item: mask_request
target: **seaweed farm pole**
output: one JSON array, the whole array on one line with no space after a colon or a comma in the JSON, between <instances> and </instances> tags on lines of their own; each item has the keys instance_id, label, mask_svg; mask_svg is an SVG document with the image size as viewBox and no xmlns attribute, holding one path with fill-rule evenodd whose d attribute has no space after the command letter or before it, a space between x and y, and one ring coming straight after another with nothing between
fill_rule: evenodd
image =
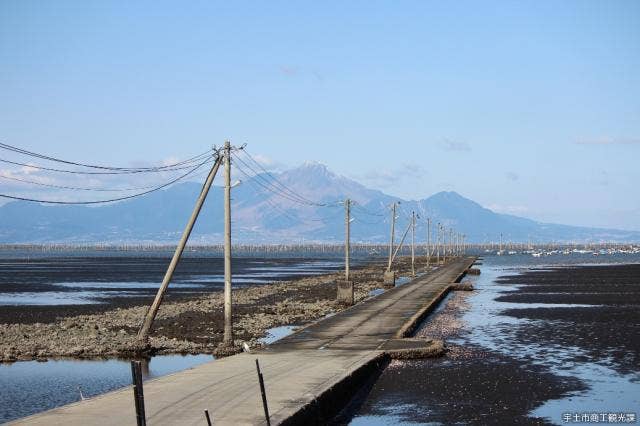
<instances>
[{"instance_id":1,"label":"seaweed farm pole","mask_svg":"<svg viewBox=\"0 0 640 426\"><path fill-rule=\"evenodd\" d=\"M146 421L144 401L143 384L140 361L131 361L132 380L133 384L134 396L134 400L136 415L136 422L137 426L146 426Z\"/></svg>"},{"instance_id":2,"label":"seaweed farm pole","mask_svg":"<svg viewBox=\"0 0 640 426\"><path fill-rule=\"evenodd\" d=\"M173 276L176 267L180 259L195 223L215 177L219 168L221 160L216 151L216 159L209 173L198 198L188 222L183 232L182 236L163 279L162 283L150 308L147 313L142 326L138 334L138 339L143 342L147 341L150 330L163 299L165 293Z\"/></svg>"},{"instance_id":3,"label":"seaweed farm pole","mask_svg":"<svg viewBox=\"0 0 640 426\"><path fill-rule=\"evenodd\" d=\"M264 379L260 369L259 362L257 358L255 361L257 370L260 389L265 417L266 422L268 426L270 426L270 418L267 401L266 392L264 384Z\"/></svg>"},{"instance_id":4,"label":"seaweed farm pole","mask_svg":"<svg viewBox=\"0 0 640 426\"><path fill-rule=\"evenodd\" d=\"M233 346L233 341L232 317L231 268L231 209L230 204L231 198L230 194L231 190L231 146L229 141L225 141L224 150L225 175L224 198L224 292L224 333L223 344L226 346Z\"/></svg>"}]
</instances>

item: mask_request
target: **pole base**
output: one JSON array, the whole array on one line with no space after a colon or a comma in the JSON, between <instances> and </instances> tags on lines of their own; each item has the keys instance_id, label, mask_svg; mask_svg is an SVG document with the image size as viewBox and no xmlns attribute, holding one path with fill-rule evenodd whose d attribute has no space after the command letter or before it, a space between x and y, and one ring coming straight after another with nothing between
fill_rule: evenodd
<instances>
[{"instance_id":1,"label":"pole base","mask_svg":"<svg viewBox=\"0 0 640 426\"><path fill-rule=\"evenodd\" d=\"M219 358L235 355L236 354L242 352L242 348L238 346L230 345L224 343L224 342L219 344L213 352L214 355Z\"/></svg>"},{"instance_id":2,"label":"pole base","mask_svg":"<svg viewBox=\"0 0 640 426\"><path fill-rule=\"evenodd\" d=\"M349 280L337 280L336 285L337 283L337 302L346 305L350 306L354 304L354 290L353 281Z\"/></svg>"},{"instance_id":3,"label":"pole base","mask_svg":"<svg viewBox=\"0 0 640 426\"><path fill-rule=\"evenodd\" d=\"M384 287L389 288L395 287L396 273L396 271L385 271L384 274L383 281Z\"/></svg>"}]
</instances>

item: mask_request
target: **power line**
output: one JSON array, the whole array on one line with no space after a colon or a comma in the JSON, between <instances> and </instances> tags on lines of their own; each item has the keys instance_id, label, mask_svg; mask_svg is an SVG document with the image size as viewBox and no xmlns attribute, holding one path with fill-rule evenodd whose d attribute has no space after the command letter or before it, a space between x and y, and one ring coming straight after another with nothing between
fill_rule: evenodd
<instances>
[{"instance_id":1,"label":"power line","mask_svg":"<svg viewBox=\"0 0 640 426\"><path fill-rule=\"evenodd\" d=\"M274 201L265 196L264 201L268 203L274 210L294 223L304 223L311 224L311 222L322 222L324 225L328 224L328 220L335 218L337 214L328 217L315 219L311 218L304 218L294 217L288 212L273 202ZM265 190L273 194L273 190L266 186L258 180L252 178L252 176L248 175L246 171L236 165L241 174L247 178L249 183L255 192L259 192L265 195ZM342 214L342 212L337 212L338 214Z\"/></svg>"},{"instance_id":2,"label":"power line","mask_svg":"<svg viewBox=\"0 0 640 426\"><path fill-rule=\"evenodd\" d=\"M240 161L244 165L251 170L254 174L253 176L249 176L244 170L243 168L236 163L237 169L241 171L249 179L253 177L255 182L267 190L288 200L299 204L311 206L327 206L327 204L311 203L301 201L299 198L295 198L292 196L274 187L271 183L255 172L255 170L251 168L251 166L247 165L243 160L236 156L236 159Z\"/></svg>"},{"instance_id":3,"label":"power line","mask_svg":"<svg viewBox=\"0 0 640 426\"><path fill-rule=\"evenodd\" d=\"M363 213L372 216L383 217L387 216L381 213L375 213L361 205L361 204L354 201L352 204L355 208L360 210L362 214Z\"/></svg>"},{"instance_id":4,"label":"power line","mask_svg":"<svg viewBox=\"0 0 640 426\"><path fill-rule=\"evenodd\" d=\"M84 205L101 204L125 200L145 195L157 191L173 184L185 178L195 172L210 161L207 159L180 176L164 184L143 192L122 197L104 200L84 201L61 201L45 200L1 194L0 197L22 201L26 201L47 204L78 205Z\"/></svg>"},{"instance_id":5,"label":"power line","mask_svg":"<svg viewBox=\"0 0 640 426\"><path fill-rule=\"evenodd\" d=\"M10 180L17 181L34 185L42 186L59 189L72 190L88 191L97 192L124 192L138 190L143 190L155 187L152 185L144 187L128 188L95 188L81 187L69 186L50 184L9 176L4 175L0 174L0 178Z\"/></svg>"},{"instance_id":6,"label":"power line","mask_svg":"<svg viewBox=\"0 0 640 426\"><path fill-rule=\"evenodd\" d=\"M280 187L283 192L286 192L297 198L299 198L302 203L305 203L318 206L326 206L328 203L319 203L309 199L299 194L284 184L269 172L258 162L244 149L242 151L247 157L251 161L261 169L263 173L270 177L273 181L276 184ZM259 174L252 168L240 159L239 160L253 171L258 177L263 175Z\"/></svg>"},{"instance_id":7,"label":"power line","mask_svg":"<svg viewBox=\"0 0 640 426\"><path fill-rule=\"evenodd\" d=\"M127 174L148 173L152 173L183 170L191 168L191 165L178 167L167 169L145 169L126 171L117 171L95 172L72 170L59 169L40 166L8 160L6 159L0 158L0 162L36 169L70 174L91 175L118 175Z\"/></svg>"},{"instance_id":8,"label":"power line","mask_svg":"<svg viewBox=\"0 0 640 426\"><path fill-rule=\"evenodd\" d=\"M382 217L380 220L373 222L371 222L363 220L357 216L354 215L353 218L357 221L364 224L371 225L379 225L385 223L385 221Z\"/></svg>"},{"instance_id":9,"label":"power line","mask_svg":"<svg viewBox=\"0 0 640 426\"><path fill-rule=\"evenodd\" d=\"M88 168L105 170L127 172L156 171L164 170L195 163L207 156L212 152L212 150L208 150L195 156L177 163L162 166L142 167L118 167L97 165L70 161L61 159L38 153L30 151L24 149L0 142L0 149L18 153L24 155L42 159L49 161Z\"/></svg>"},{"instance_id":10,"label":"power line","mask_svg":"<svg viewBox=\"0 0 640 426\"><path fill-rule=\"evenodd\" d=\"M236 159L246 167L253 173L253 177L259 183L263 186L270 191L283 197L289 200L300 204L307 205L316 205L320 206L321 204L308 201L294 192L290 191L284 191L276 186L270 181L265 178L264 174L259 173L252 167L236 155ZM237 164L235 165L239 168L242 168Z\"/></svg>"}]
</instances>

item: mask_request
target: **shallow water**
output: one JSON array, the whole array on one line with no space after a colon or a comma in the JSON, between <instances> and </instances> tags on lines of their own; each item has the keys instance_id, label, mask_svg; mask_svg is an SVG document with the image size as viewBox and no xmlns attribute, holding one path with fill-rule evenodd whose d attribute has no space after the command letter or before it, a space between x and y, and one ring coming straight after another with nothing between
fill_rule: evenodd
<instances>
[{"instance_id":1,"label":"shallow water","mask_svg":"<svg viewBox=\"0 0 640 426\"><path fill-rule=\"evenodd\" d=\"M529 309L541 307L580 307L593 308L601 305L520 303L498 302L493 301L504 291L512 290L511 286L496 286L492 285L496 278L507 275L500 263L492 265L492 258L483 270L477 284L480 289L471 299L471 307L464 315L463 321L473 325L473 331L458 339L453 339L452 343L463 345L471 343L545 367L556 375L577 378L587 385L589 389L560 399L550 400L531 412L532 416L544 418L550 422L558 424L562 422L562 413L601 413L605 412L628 413L640 407L640 367L636 374L622 375L607 366L609 359L592 359L588 362L574 360L581 356L588 356L580 347L552 345L544 341L520 344L508 331L516 324L537 322L529 319L521 319L499 314L505 309L520 308Z\"/></svg>"},{"instance_id":2,"label":"shallow water","mask_svg":"<svg viewBox=\"0 0 640 426\"><path fill-rule=\"evenodd\" d=\"M543 419L554 424L563 424L564 413L637 413L640 406L640 366L633 374L623 374L612 369L612 360L607 357L595 358L578 347L554 344L544 341L521 341L515 332L523 325L536 325L553 326L553 322L519 318L502 314L506 309L557 308L599 308L598 304L534 303L520 303L500 302L494 300L506 291L516 290L518 286L494 283L497 278L526 271L580 265L640 263L640 255L597 256L575 254L566 256L561 255L538 258L522 255L500 256L485 256L479 277L467 277L479 291L469 293L461 292L451 293L416 334L437 338L444 338L452 350L445 358L435 360L393 361L373 387L369 395L351 419L353 425L376 424L384 425L457 423L453 417L446 421L447 413L454 414L464 402L438 399L429 393L439 394L430 385L419 380L443 376L440 386L456 387L449 380L451 374L468 376L471 381L482 380L464 366L471 358L496 357L496 374L501 364L511 361L517 370L522 365L526 372L522 385L535 388L532 377L543 377L542 388L546 387L544 380L555 377L569 389L573 386L578 390L565 392L564 396L547 398L530 411L525 410L520 414ZM475 412L458 424L508 421L509 417L497 417L495 412ZM484 388L480 386L481 398L502 398L495 392L490 373ZM422 371L438 371L442 373L429 373L419 379L415 378ZM460 393L462 399L467 391L463 382ZM441 312L448 306L450 312Z\"/></svg>"},{"instance_id":3,"label":"shallow water","mask_svg":"<svg viewBox=\"0 0 640 426\"><path fill-rule=\"evenodd\" d=\"M257 340L263 344L270 344L275 342L293 333L293 332L300 327L296 325L285 325L271 328L266 331L266 336Z\"/></svg>"},{"instance_id":4,"label":"shallow water","mask_svg":"<svg viewBox=\"0 0 640 426\"><path fill-rule=\"evenodd\" d=\"M47 362L28 361L11 364L0 364L0 423L77 401L81 399L80 393L86 398L131 385L131 369L129 360L108 359L110 360L51 360ZM214 360L212 355L164 355L154 357L147 361L143 360L143 379L147 380L187 369Z\"/></svg>"},{"instance_id":5,"label":"shallow water","mask_svg":"<svg viewBox=\"0 0 640 426\"><path fill-rule=\"evenodd\" d=\"M126 256L97 256L98 252L89 252L77 257L60 257L59 253L52 253L48 258L42 252L33 258L16 257L14 252L9 253L0 251L0 305L75 305L108 303L115 298L129 298L154 295L159 287L170 259L166 257L142 256L136 257L131 252ZM239 258L233 262L233 286L257 285L309 276L331 273L342 269L344 265L341 260L331 259L275 258L271 259ZM224 286L223 263L221 258L190 256L181 261L170 285L171 295L187 295L219 290ZM360 260L355 260L351 266L358 266Z\"/></svg>"},{"instance_id":6,"label":"shallow water","mask_svg":"<svg viewBox=\"0 0 640 426\"><path fill-rule=\"evenodd\" d=\"M8 364L0 364L0 423L78 401L83 397L87 398L130 385L131 379L130 361L117 359L99 360L68 360L64 359L45 362L31 361ZM216 359L210 355L161 355L143 361L143 381L188 369ZM288 325L268 329L266 336L258 340L264 344L271 344L293 333L299 326Z\"/></svg>"}]
</instances>

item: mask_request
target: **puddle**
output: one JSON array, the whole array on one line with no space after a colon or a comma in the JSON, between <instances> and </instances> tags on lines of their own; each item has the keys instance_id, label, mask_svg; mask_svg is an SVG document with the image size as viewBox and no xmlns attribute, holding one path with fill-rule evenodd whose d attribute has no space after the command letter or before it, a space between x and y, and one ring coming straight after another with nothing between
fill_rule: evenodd
<instances>
[{"instance_id":1,"label":"puddle","mask_svg":"<svg viewBox=\"0 0 640 426\"><path fill-rule=\"evenodd\" d=\"M300 327L296 325L287 325L283 326L280 326L268 329L266 332L267 334L265 337L258 339L258 342L265 344L270 344L275 342L293 333L293 332Z\"/></svg>"},{"instance_id":2,"label":"puddle","mask_svg":"<svg viewBox=\"0 0 640 426\"><path fill-rule=\"evenodd\" d=\"M379 288L369 291L368 296L370 297L374 297L384 293L385 291L385 290L381 288Z\"/></svg>"}]
</instances>

